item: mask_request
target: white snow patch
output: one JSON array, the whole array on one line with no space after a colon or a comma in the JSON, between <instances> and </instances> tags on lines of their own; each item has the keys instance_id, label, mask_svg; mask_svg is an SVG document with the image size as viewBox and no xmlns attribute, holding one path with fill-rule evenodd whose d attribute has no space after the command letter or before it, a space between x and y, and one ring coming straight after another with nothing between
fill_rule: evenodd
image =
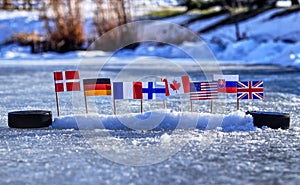
<instances>
[{"instance_id":1,"label":"white snow patch","mask_svg":"<svg viewBox=\"0 0 300 185\"><path fill-rule=\"evenodd\" d=\"M202 130L211 129L217 129L221 128L223 132L238 131L252 131L257 129L253 124L253 119L251 115L247 115L242 112L234 112L230 114L226 115L218 114L182 112L174 112L170 110L163 110L161 111L146 112L142 114L109 115L74 115L56 118L55 119L51 127L57 129L97 129L120 130L129 130L133 129L138 130L160 130L187 129L198 129ZM161 141L168 142L168 136L166 135L161 137ZM156 118L151 117L150 115L155 115ZM158 117L163 119L155 119Z\"/></svg>"}]
</instances>

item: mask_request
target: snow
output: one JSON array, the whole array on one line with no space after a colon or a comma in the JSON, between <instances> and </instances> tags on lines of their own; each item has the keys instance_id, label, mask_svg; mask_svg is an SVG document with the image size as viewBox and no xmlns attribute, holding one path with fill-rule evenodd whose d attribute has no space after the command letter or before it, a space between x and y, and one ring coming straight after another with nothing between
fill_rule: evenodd
<instances>
[{"instance_id":1,"label":"snow","mask_svg":"<svg viewBox=\"0 0 300 185\"><path fill-rule=\"evenodd\" d=\"M223 26L201 35L200 36L207 44L218 61L223 64L237 63L242 64L266 64L286 66L300 67L299 56L300 58L300 27L294 24L300 19L300 12L296 12L288 15L270 19L271 16L285 9L281 8L267 11L257 16L245 21L239 23L240 31L246 38L237 42L235 38L235 29L234 25ZM0 40L1 45L15 34L20 33L29 33L36 32L40 34L44 33L43 23L39 18L39 12L35 11L31 12L21 11L2 11L0 13L0 33L2 36ZM43 53L36 55L30 53L30 47L21 47L14 44L1 47L0 59L9 60L29 60L33 59L38 60L67 58L71 59L108 56L110 53L90 51L86 52L79 51L67 53L63 55L54 53ZM122 50L115 54L115 56L154 56L170 58L184 58L189 57L182 50L186 45L185 41L177 47L169 45L162 46L158 46L154 44L145 44L140 46L134 50ZM200 20L190 24L188 27L191 31L196 32L225 18L226 14L212 18ZM93 9L88 2L83 5L85 12L89 12L85 17L85 34L90 36L94 34L95 30L92 24L92 16L88 10ZM175 24L182 24L196 15L185 14L170 18L162 19L165 22L169 22ZM152 35L157 32L155 25L150 29L143 29L143 35ZM178 34L183 38L180 31L173 31L171 38L179 39ZM154 36L159 39L163 35L157 34ZM175 1L166 2L173 5ZM197 43L193 47L198 48Z\"/></svg>"},{"instance_id":2,"label":"snow","mask_svg":"<svg viewBox=\"0 0 300 185\"><path fill-rule=\"evenodd\" d=\"M204 20L196 21L194 23L190 24L188 28L192 30L193 32L197 32L200 31L200 30L212 25L228 17L228 15L221 15L219 16L218 16Z\"/></svg>"},{"instance_id":3,"label":"snow","mask_svg":"<svg viewBox=\"0 0 300 185\"><path fill-rule=\"evenodd\" d=\"M3 44L13 36L18 33L31 33L36 32L41 34L45 33L43 27L43 23L39 18L39 12L37 11L28 12L26 11L6 11L0 10L0 36L1 34L0 41L0 45Z\"/></svg>"},{"instance_id":4,"label":"snow","mask_svg":"<svg viewBox=\"0 0 300 185\"><path fill-rule=\"evenodd\" d=\"M239 60L245 63L266 64L272 64L286 66L300 67L297 57L291 57L291 55L298 56L299 52L299 47L300 35L299 33L300 27L295 24L300 17L300 12L296 12L292 14L276 18L270 19L271 16L283 10L284 9L277 9L273 10L270 10L260 15L243 22L239 23L240 32L246 36L246 39L239 41L235 41L235 29L233 25L224 26L205 34L201 35L202 37L208 44L214 53L217 59L226 61L227 60Z\"/></svg>"},{"instance_id":5,"label":"snow","mask_svg":"<svg viewBox=\"0 0 300 185\"><path fill-rule=\"evenodd\" d=\"M196 128L201 130L210 129L216 129L220 127L222 131L228 132L231 131L254 131L257 129L253 124L253 119L251 115L247 115L243 112L234 112L226 115L222 114L199 113L193 112L174 112L171 110L162 110L156 111L146 112L142 114L132 113L133 114L111 115L81 115L67 116L56 118L55 119L51 127L57 129L97 129L120 130L128 130L132 129L137 130L157 130L188 129L194 129Z\"/></svg>"}]
</instances>

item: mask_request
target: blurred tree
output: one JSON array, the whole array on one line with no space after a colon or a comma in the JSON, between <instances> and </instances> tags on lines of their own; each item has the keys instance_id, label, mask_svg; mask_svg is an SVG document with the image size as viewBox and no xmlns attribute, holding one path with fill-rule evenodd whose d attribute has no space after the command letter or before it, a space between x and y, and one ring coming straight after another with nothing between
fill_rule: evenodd
<instances>
[{"instance_id":1,"label":"blurred tree","mask_svg":"<svg viewBox=\"0 0 300 185\"><path fill-rule=\"evenodd\" d=\"M3 9L10 10L8 9L12 9L12 0L3 0Z\"/></svg>"},{"instance_id":2,"label":"blurred tree","mask_svg":"<svg viewBox=\"0 0 300 185\"><path fill-rule=\"evenodd\" d=\"M95 0L96 5L97 7L95 12L94 21L98 34L101 35L114 28L120 25L126 24L128 22L129 16L127 11L126 10L126 4L125 0ZM129 5L129 1L127 1L127 5Z\"/></svg>"},{"instance_id":3,"label":"blurred tree","mask_svg":"<svg viewBox=\"0 0 300 185\"><path fill-rule=\"evenodd\" d=\"M197 9L201 9L201 10L210 8L214 6L221 6L223 5L221 1L222 0L188 0L182 5L185 5L187 8L187 10Z\"/></svg>"},{"instance_id":4,"label":"blurred tree","mask_svg":"<svg viewBox=\"0 0 300 185\"><path fill-rule=\"evenodd\" d=\"M293 6L294 5L299 5L299 1L297 0L291 0Z\"/></svg>"},{"instance_id":5,"label":"blurred tree","mask_svg":"<svg viewBox=\"0 0 300 185\"><path fill-rule=\"evenodd\" d=\"M49 4L45 3L42 9L42 17L45 22L45 27L48 32L47 41L48 49L54 51L60 52L64 52L81 49L84 42L84 38L82 20L81 13L80 4L83 0L50 0ZM53 12L53 17L47 16L47 12L50 8ZM55 26L49 26L53 24Z\"/></svg>"}]
</instances>

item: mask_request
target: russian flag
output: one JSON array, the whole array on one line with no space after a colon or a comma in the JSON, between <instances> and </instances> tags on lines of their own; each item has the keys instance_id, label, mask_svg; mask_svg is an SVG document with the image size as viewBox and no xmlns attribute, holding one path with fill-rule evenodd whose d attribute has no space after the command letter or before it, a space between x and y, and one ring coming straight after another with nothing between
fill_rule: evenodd
<instances>
[{"instance_id":1,"label":"russian flag","mask_svg":"<svg viewBox=\"0 0 300 185\"><path fill-rule=\"evenodd\" d=\"M226 81L226 93L237 93L237 82L235 81Z\"/></svg>"}]
</instances>

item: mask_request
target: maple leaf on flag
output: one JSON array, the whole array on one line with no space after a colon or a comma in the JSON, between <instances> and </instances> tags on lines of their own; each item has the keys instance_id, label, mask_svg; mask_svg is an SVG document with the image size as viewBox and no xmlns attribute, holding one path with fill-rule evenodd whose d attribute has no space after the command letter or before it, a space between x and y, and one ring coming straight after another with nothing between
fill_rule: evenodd
<instances>
[{"instance_id":1,"label":"maple leaf on flag","mask_svg":"<svg viewBox=\"0 0 300 185\"><path fill-rule=\"evenodd\" d=\"M179 90L181 86L182 85L175 80L174 79L172 84L170 84L170 87L175 91Z\"/></svg>"}]
</instances>

